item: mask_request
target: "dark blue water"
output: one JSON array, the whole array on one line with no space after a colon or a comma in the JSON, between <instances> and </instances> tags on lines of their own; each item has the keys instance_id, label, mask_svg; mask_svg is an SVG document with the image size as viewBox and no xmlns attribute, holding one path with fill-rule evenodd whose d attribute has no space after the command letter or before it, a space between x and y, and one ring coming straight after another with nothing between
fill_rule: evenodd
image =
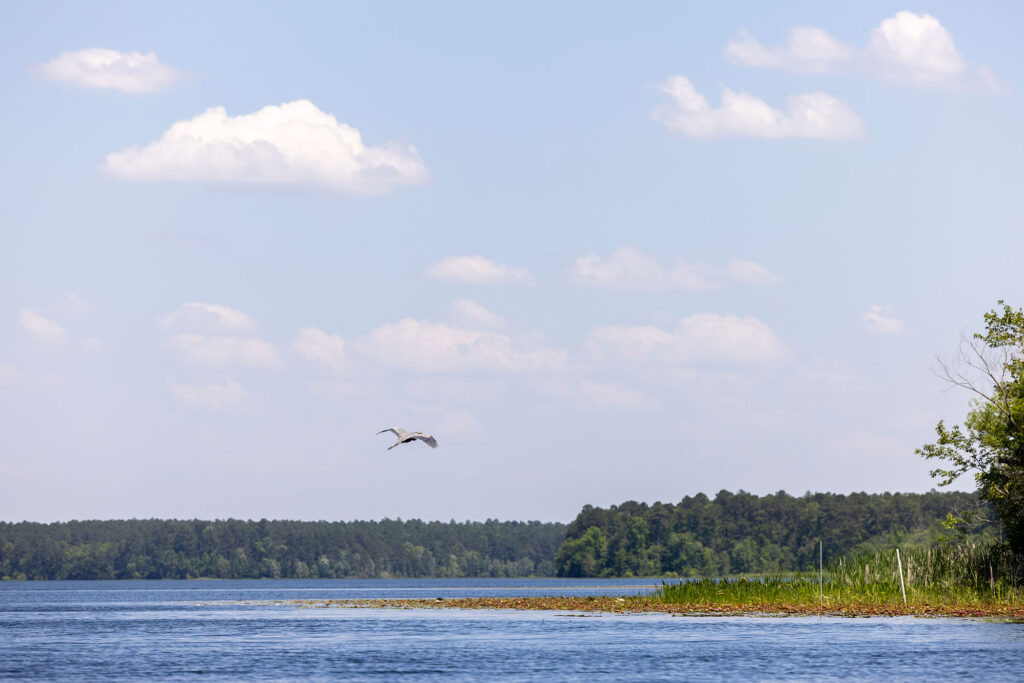
<instances>
[{"instance_id":1,"label":"dark blue water","mask_svg":"<svg viewBox=\"0 0 1024 683\"><path fill-rule=\"evenodd\" d=\"M895 618L849 619L807 617L794 618L676 617L661 615L582 615L556 612L307 608L244 603L268 600L521 595L635 594L643 588L643 580L464 580L293 581L13 582L0 584L0 676L24 679L334 679L399 678L484 680L853 679L948 679L1021 680L1024 676L1024 625L978 620Z\"/></svg>"}]
</instances>

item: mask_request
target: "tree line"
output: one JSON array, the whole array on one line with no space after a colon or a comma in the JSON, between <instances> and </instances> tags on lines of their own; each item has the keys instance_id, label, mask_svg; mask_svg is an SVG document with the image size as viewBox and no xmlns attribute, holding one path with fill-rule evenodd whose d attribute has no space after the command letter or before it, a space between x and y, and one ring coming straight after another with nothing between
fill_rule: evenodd
<instances>
[{"instance_id":1,"label":"tree line","mask_svg":"<svg viewBox=\"0 0 1024 683\"><path fill-rule=\"evenodd\" d=\"M559 577L675 576L721 576L733 574L799 571L817 568L821 539L826 562L851 552L896 543L931 543L944 533L943 520L968 509L979 509L977 494L956 492L849 494L809 493L797 498L782 491L766 496L721 491L712 499L703 494L684 498L677 504L627 502L604 509L587 505L568 527L567 536L554 559ZM990 521L974 528L974 535L994 539L998 531Z\"/></svg>"},{"instance_id":2,"label":"tree line","mask_svg":"<svg viewBox=\"0 0 1024 683\"><path fill-rule=\"evenodd\" d=\"M953 492L917 494L808 494L797 498L781 492L766 496L721 491L713 500L700 493L674 504L628 502L605 509L586 506L571 524L531 522L433 522L392 520L351 522L154 520L73 521L48 524L25 522L0 524L0 577L7 579L357 578L716 575L809 569L817 565L817 539L823 538L826 559L875 544L891 543L895 534L927 541L942 532L942 519L979 504L975 494ZM990 524L979 529L983 533L996 533Z\"/></svg>"},{"instance_id":3,"label":"tree line","mask_svg":"<svg viewBox=\"0 0 1024 683\"><path fill-rule=\"evenodd\" d=\"M145 520L76 521L45 524L28 522L0 523L0 578L9 579L63 580L67 579L292 578L516 577L554 574L553 558L565 535L566 524L533 522L424 522L416 520L333 522L151 519Z\"/></svg>"}]
</instances>

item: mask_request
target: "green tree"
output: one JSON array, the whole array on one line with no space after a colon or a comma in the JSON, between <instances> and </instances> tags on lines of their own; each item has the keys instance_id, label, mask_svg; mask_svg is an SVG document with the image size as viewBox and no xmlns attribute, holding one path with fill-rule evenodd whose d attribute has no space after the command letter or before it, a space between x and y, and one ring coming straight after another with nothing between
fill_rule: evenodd
<instances>
[{"instance_id":1,"label":"green tree","mask_svg":"<svg viewBox=\"0 0 1024 683\"><path fill-rule=\"evenodd\" d=\"M974 395L964 424L947 427L941 420L936 427L937 441L916 450L926 458L944 461L948 464L931 471L932 476L941 478L939 486L947 486L965 473L973 472L978 486L979 498L992 504L1002 525L1008 545L1015 552L1024 554L1024 311L1012 308L1000 299L997 308L985 314L985 331L963 340L957 356L950 362L940 362L942 377L953 385L966 389Z\"/></svg>"},{"instance_id":2,"label":"green tree","mask_svg":"<svg viewBox=\"0 0 1024 683\"><path fill-rule=\"evenodd\" d=\"M565 542L559 550L556 560L559 576L578 577L592 577L599 576L604 568L608 549L608 542L600 528L593 526L588 528L582 537Z\"/></svg>"}]
</instances>

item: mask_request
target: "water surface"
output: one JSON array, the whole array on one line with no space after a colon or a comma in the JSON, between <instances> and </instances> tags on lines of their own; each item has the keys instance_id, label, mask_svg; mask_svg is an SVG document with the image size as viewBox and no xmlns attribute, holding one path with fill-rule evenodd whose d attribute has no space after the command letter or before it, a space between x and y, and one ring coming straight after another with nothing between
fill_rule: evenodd
<instances>
[{"instance_id":1,"label":"water surface","mask_svg":"<svg viewBox=\"0 0 1024 683\"><path fill-rule=\"evenodd\" d=\"M869 619L818 618L676 617L665 615L582 615L565 612L308 608L243 604L247 601L314 599L610 594L631 596L658 583L644 580L549 580L461 579L449 580L62 582L9 582L0 584L0 677L58 679L251 679L368 678L548 680L791 679L950 679L1019 680L1024 669L1024 625L966 619L875 618Z\"/></svg>"}]
</instances>

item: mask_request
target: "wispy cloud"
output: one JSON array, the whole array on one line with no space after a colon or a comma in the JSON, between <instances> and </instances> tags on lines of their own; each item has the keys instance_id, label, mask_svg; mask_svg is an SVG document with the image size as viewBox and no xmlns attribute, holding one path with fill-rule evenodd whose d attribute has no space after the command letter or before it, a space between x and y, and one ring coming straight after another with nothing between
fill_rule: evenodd
<instances>
[{"instance_id":1,"label":"wispy cloud","mask_svg":"<svg viewBox=\"0 0 1024 683\"><path fill-rule=\"evenodd\" d=\"M587 345L598 358L618 356L633 360L688 364L686 363L712 362L740 364L773 362L784 358L787 353L786 348L766 324L751 316L742 317L726 314L703 313L692 315L679 321L675 328L667 330L656 326L601 325L593 329L587 339Z\"/></svg>"},{"instance_id":2,"label":"wispy cloud","mask_svg":"<svg viewBox=\"0 0 1024 683\"><path fill-rule=\"evenodd\" d=\"M292 342L292 348L305 359L320 363L337 372L343 371L346 367L345 341L342 337L328 333L318 328L311 327L301 329Z\"/></svg>"},{"instance_id":3,"label":"wispy cloud","mask_svg":"<svg viewBox=\"0 0 1024 683\"><path fill-rule=\"evenodd\" d=\"M505 322L503 318L487 309L483 306L474 301L468 300L458 300L453 303L453 309L457 318L466 325L490 328L498 328L503 326Z\"/></svg>"},{"instance_id":4,"label":"wispy cloud","mask_svg":"<svg viewBox=\"0 0 1024 683\"><path fill-rule=\"evenodd\" d=\"M158 139L144 146L135 146L107 155L104 168L121 179L145 182L169 181L258 185L289 185L318 187L341 192L372 194L384 193L398 186L425 183L429 175L415 147L398 145L366 146L358 130L322 111L308 100L299 100L275 106L269 106L247 115L229 116L223 107L213 107L191 119L176 122Z\"/></svg>"},{"instance_id":5,"label":"wispy cloud","mask_svg":"<svg viewBox=\"0 0 1024 683\"><path fill-rule=\"evenodd\" d=\"M778 284L782 282L782 277L770 271L756 262L741 260L731 260L724 271L729 278L738 283L762 286L769 286Z\"/></svg>"},{"instance_id":6,"label":"wispy cloud","mask_svg":"<svg viewBox=\"0 0 1024 683\"><path fill-rule=\"evenodd\" d=\"M20 312L17 327L34 340L49 343L56 343L63 342L68 336L66 331L60 323L45 316L38 311L30 308L25 308Z\"/></svg>"},{"instance_id":7,"label":"wispy cloud","mask_svg":"<svg viewBox=\"0 0 1024 683\"><path fill-rule=\"evenodd\" d=\"M792 29L785 44L777 47L766 47L744 30L726 45L725 53L733 62L752 67L771 67L811 73L821 73L833 70L849 61L853 54L852 48L835 39L824 30L811 26L803 26Z\"/></svg>"},{"instance_id":8,"label":"wispy cloud","mask_svg":"<svg viewBox=\"0 0 1024 683\"><path fill-rule=\"evenodd\" d=\"M828 140L847 140L865 136L865 127L860 117L843 102L825 93L817 92L793 96L787 99L784 110L774 108L755 96L723 87L721 104L715 108L699 93L685 76L675 74L660 86L660 91L670 99L670 103L655 109L652 115L670 130L687 137L702 138L725 137L786 138L808 138Z\"/></svg>"},{"instance_id":9,"label":"wispy cloud","mask_svg":"<svg viewBox=\"0 0 1024 683\"><path fill-rule=\"evenodd\" d=\"M449 257L429 267L425 272L428 277L439 280L472 284L522 284L532 282L533 278L528 269L501 264L479 255Z\"/></svg>"},{"instance_id":10,"label":"wispy cloud","mask_svg":"<svg viewBox=\"0 0 1024 683\"><path fill-rule=\"evenodd\" d=\"M555 370L564 364L566 355L564 350L515 343L510 336L496 332L458 327L407 318L394 323L387 323L378 327L365 337L354 341L353 345L358 352L383 364L425 373L480 371L496 373L513 373Z\"/></svg>"},{"instance_id":11,"label":"wispy cloud","mask_svg":"<svg viewBox=\"0 0 1024 683\"><path fill-rule=\"evenodd\" d=\"M232 380L227 380L223 383L205 384L194 384L171 382L169 384L172 394L180 401L188 405L208 409L221 409L238 403L247 398L247 394L238 383Z\"/></svg>"},{"instance_id":12,"label":"wispy cloud","mask_svg":"<svg viewBox=\"0 0 1024 683\"><path fill-rule=\"evenodd\" d=\"M280 356L275 346L269 342L259 339L247 337L219 336L206 336L195 334L176 334L170 341L171 348L188 361L202 365L217 367L225 367L234 365L258 368L274 368L280 366Z\"/></svg>"},{"instance_id":13,"label":"wispy cloud","mask_svg":"<svg viewBox=\"0 0 1024 683\"><path fill-rule=\"evenodd\" d=\"M642 392L615 382L601 382L590 380L585 380L580 383L580 392L585 399L596 406L615 410L632 411L652 410L661 407L658 402Z\"/></svg>"},{"instance_id":14,"label":"wispy cloud","mask_svg":"<svg viewBox=\"0 0 1024 683\"><path fill-rule=\"evenodd\" d=\"M133 94L148 93L166 89L180 79L181 72L160 62L154 53L124 52L102 48L92 48L62 53L57 57L41 65L41 71L49 79L79 87L112 90Z\"/></svg>"},{"instance_id":15,"label":"wispy cloud","mask_svg":"<svg viewBox=\"0 0 1024 683\"><path fill-rule=\"evenodd\" d=\"M877 305L873 305L863 314L862 318L867 331L874 334L887 335L897 334L903 331L904 325L903 321L890 315L891 311L889 308Z\"/></svg>"},{"instance_id":16,"label":"wispy cloud","mask_svg":"<svg viewBox=\"0 0 1024 683\"><path fill-rule=\"evenodd\" d=\"M250 331L255 327L254 321L246 314L240 310L218 304L198 302L187 302L177 310L160 318L158 322L164 329L234 333L242 333Z\"/></svg>"},{"instance_id":17,"label":"wispy cloud","mask_svg":"<svg viewBox=\"0 0 1024 683\"><path fill-rule=\"evenodd\" d=\"M575 381L564 379L555 379L541 384L538 389L542 394L569 401L584 407L623 412L647 412L660 410L662 406L660 401L644 392L613 381L597 381L590 379Z\"/></svg>"},{"instance_id":18,"label":"wispy cloud","mask_svg":"<svg viewBox=\"0 0 1024 683\"><path fill-rule=\"evenodd\" d=\"M783 279L754 261L731 260L726 267L722 268L703 263L696 264L677 259L671 264L666 264L634 247L626 246L615 250L607 257L589 254L577 258L570 269L570 279L578 285L637 291L664 291L669 290L698 291L718 288L728 281L751 285L764 286L778 284Z\"/></svg>"}]
</instances>

